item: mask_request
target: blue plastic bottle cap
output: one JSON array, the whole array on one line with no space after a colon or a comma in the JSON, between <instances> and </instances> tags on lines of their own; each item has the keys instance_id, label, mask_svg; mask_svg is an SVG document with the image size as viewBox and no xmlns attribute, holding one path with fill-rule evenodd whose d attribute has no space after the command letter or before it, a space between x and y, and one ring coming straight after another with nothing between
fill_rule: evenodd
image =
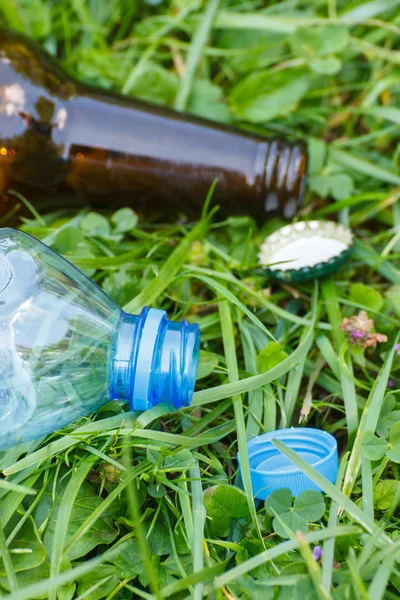
<instances>
[{"instance_id":1,"label":"blue plastic bottle cap","mask_svg":"<svg viewBox=\"0 0 400 600\"><path fill-rule=\"evenodd\" d=\"M275 490L282 488L288 488L294 497L306 490L312 490L321 491L319 487L293 463L273 445L271 440L276 439L280 440L293 450L310 465L332 483L336 480L338 469L338 457L337 442L332 435L322 430L310 428L289 428L269 432L255 438L248 442L248 448L250 471L254 497L264 500ZM239 466L240 468L240 458L238 454Z\"/></svg>"}]
</instances>

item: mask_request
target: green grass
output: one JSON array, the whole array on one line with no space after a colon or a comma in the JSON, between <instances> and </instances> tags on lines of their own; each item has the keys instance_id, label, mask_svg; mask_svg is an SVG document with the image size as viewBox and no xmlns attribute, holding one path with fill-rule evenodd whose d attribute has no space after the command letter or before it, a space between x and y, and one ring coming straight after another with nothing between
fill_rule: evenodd
<instances>
[{"instance_id":1,"label":"green grass","mask_svg":"<svg viewBox=\"0 0 400 600\"><path fill-rule=\"evenodd\" d=\"M136 312L145 304L166 308L171 318L199 321L202 331L201 370L192 407L179 413L162 404L142 414L129 414L115 402L52 436L0 454L0 595L12 600L183 599L351 599L390 600L400 597L400 444L396 423L400 421L400 359L395 351L400 319L400 202L400 2L396 0L208 0L3 0L0 4L0 21L37 38L71 73L85 81L265 134L297 136L308 142L311 160L308 191L301 217L333 218L353 227L358 240L350 263L329 280L290 286L272 282L255 269L259 242L281 224L277 219L259 225L246 215L221 221L212 214L196 221L154 225L142 218L116 242L109 219L101 236L91 233L86 212L33 214L20 226L53 247L88 274L123 307ZM325 515L300 535L288 528L286 515L278 515L277 531L262 502L252 500L246 456L246 440L272 428L297 425L305 396L310 410L305 424L331 431L340 443L341 465L336 485L329 484L280 442L276 442L324 491ZM349 344L340 322L364 309L389 341L366 351ZM220 498L214 523L203 506L203 491L222 484L232 486L224 506L222 487L210 490ZM242 453L243 487L237 474L237 449ZM324 551L320 564L310 554L317 543ZM261 352L270 343L279 343L269 355Z\"/></svg>"}]
</instances>

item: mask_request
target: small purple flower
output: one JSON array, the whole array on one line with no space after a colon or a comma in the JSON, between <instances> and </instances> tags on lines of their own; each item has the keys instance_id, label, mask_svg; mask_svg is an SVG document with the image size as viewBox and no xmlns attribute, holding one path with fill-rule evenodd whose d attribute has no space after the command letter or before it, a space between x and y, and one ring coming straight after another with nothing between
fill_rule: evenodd
<instances>
[{"instance_id":1,"label":"small purple flower","mask_svg":"<svg viewBox=\"0 0 400 600\"><path fill-rule=\"evenodd\" d=\"M383 334L374 331L374 321L368 318L368 314L364 311L360 311L358 315L355 315L350 318L344 318L341 325L341 329L346 332L350 343L362 348L375 348L378 343L387 342L387 336ZM400 343L399 345L399 354L400 352Z\"/></svg>"},{"instance_id":2,"label":"small purple flower","mask_svg":"<svg viewBox=\"0 0 400 600\"><path fill-rule=\"evenodd\" d=\"M400 356L400 344L396 344L395 346L395 350L398 356Z\"/></svg>"},{"instance_id":3,"label":"small purple flower","mask_svg":"<svg viewBox=\"0 0 400 600\"><path fill-rule=\"evenodd\" d=\"M396 388L396 380L392 379L389 379L387 384L387 388L389 389L393 389Z\"/></svg>"},{"instance_id":4,"label":"small purple flower","mask_svg":"<svg viewBox=\"0 0 400 600\"><path fill-rule=\"evenodd\" d=\"M356 331L358 330L351 332L351 336L356 339L359 339L363 337L363 333L360 331Z\"/></svg>"},{"instance_id":5,"label":"small purple flower","mask_svg":"<svg viewBox=\"0 0 400 600\"><path fill-rule=\"evenodd\" d=\"M316 561L320 561L322 559L323 553L321 546L317 545L318 546L315 546L312 552L313 557Z\"/></svg>"}]
</instances>

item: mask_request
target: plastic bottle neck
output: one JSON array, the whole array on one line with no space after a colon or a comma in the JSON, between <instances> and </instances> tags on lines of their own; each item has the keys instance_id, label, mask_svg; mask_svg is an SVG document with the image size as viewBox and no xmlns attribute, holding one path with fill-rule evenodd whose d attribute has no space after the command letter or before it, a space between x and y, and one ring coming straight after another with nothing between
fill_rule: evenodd
<instances>
[{"instance_id":1,"label":"plastic bottle neck","mask_svg":"<svg viewBox=\"0 0 400 600\"><path fill-rule=\"evenodd\" d=\"M139 316L129 314L122 312L115 334L111 349L109 364L109 380L110 398L128 401L132 410L146 410L161 402L171 404L178 408L189 405L194 391L198 361L200 341L199 325L189 324L184 320L180 322L173 322L168 319L165 312L160 310L144 308Z\"/></svg>"}]
</instances>

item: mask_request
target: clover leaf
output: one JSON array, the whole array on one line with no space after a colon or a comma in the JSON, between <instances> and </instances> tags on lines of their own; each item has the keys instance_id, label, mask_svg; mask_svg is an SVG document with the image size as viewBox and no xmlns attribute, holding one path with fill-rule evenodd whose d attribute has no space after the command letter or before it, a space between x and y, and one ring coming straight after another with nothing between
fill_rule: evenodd
<instances>
[{"instance_id":1,"label":"clover leaf","mask_svg":"<svg viewBox=\"0 0 400 600\"><path fill-rule=\"evenodd\" d=\"M334 54L341 52L349 43L349 33L347 27L343 25L332 25L330 24L318 29L309 27L298 28L289 38L289 42L294 55L304 59L312 70L318 73L329 75L338 73L342 67L342 60Z\"/></svg>"},{"instance_id":2,"label":"clover leaf","mask_svg":"<svg viewBox=\"0 0 400 600\"><path fill-rule=\"evenodd\" d=\"M383 305L383 300L382 296L379 292L369 285L366 285L362 283L355 283L350 286L350 300L356 304L360 306L369 308L376 311L380 311Z\"/></svg>"},{"instance_id":3,"label":"clover leaf","mask_svg":"<svg viewBox=\"0 0 400 600\"><path fill-rule=\"evenodd\" d=\"M384 438L378 437L372 431L368 431L363 434L361 441L361 447L363 455L368 459L372 461L380 460L384 457L386 453L388 448L388 444Z\"/></svg>"},{"instance_id":4,"label":"clover leaf","mask_svg":"<svg viewBox=\"0 0 400 600\"><path fill-rule=\"evenodd\" d=\"M290 489L282 488L271 493L265 501L265 507L268 514L274 516L273 523L273 527L276 533L284 538L288 538L297 531L308 532L308 523L317 521L322 517L325 511L325 502L323 496L319 492L311 490L305 491L293 499Z\"/></svg>"},{"instance_id":5,"label":"clover leaf","mask_svg":"<svg viewBox=\"0 0 400 600\"><path fill-rule=\"evenodd\" d=\"M82 218L80 224L80 228L84 235L90 237L107 237L110 233L111 229L110 224L108 220L104 215L94 212L89 212Z\"/></svg>"},{"instance_id":6,"label":"clover leaf","mask_svg":"<svg viewBox=\"0 0 400 600\"><path fill-rule=\"evenodd\" d=\"M368 431L364 433L361 439L361 447L363 455L368 459L372 461L380 460L385 456L395 463L400 463L400 420L391 426L389 432L389 438L388 442L385 438L376 436L373 431Z\"/></svg>"},{"instance_id":7,"label":"clover leaf","mask_svg":"<svg viewBox=\"0 0 400 600\"><path fill-rule=\"evenodd\" d=\"M392 462L400 463L400 421L393 424L390 429L389 434L389 449L386 455Z\"/></svg>"},{"instance_id":8,"label":"clover leaf","mask_svg":"<svg viewBox=\"0 0 400 600\"><path fill-rule=\"evenodd\" d=\"M373 495L374 505L377 509L381 510L385 510L389 509L398 491L400 485L399 481L394 480L382 480L378 482L374 489Z\"/></svg>"},{"instance_id":9,"label":"clover leaf","mask_svg":"<svg viewBox=\"0 0 400 600\"><path fill-rule=\"evenodd\" d=\"M112 215L111 220L115 228L114 231L118 233L123 233L128 232L136 228L138 221L138 216L131 208L127 207L118 210Z\"/></svg>"},{"instance_id":10,"label":"clover leaf","mask_svg":"<svg viewBox=\"0 0 400 600\"><path fill-rule=\"evenodd\" d=\"M269 344L263 349L259 353L256 360L258 372L261 373L265 372L271 369L277 365L288 357L287 353L283 350L280 344L276 342L269 342Z\"/></svg>"}]
</instances>

